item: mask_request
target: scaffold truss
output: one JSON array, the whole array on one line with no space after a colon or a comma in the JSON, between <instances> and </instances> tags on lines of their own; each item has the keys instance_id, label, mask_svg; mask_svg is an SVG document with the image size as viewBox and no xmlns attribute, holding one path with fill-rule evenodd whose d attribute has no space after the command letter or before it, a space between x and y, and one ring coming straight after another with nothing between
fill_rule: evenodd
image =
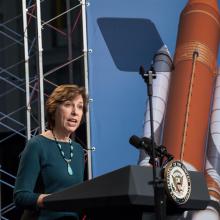
<instances>
[{"instance_id":1,"label":"scaffold truss","mask_svg":"<svg viewBox=\"0 0 220 220\"><path fill-rule=\"evenodd\" d=\"M0 162L0 219L10 219L9 213L16 208L12 201L4 201L4 190L10 191L12 197L16 173L16 169L10 169L4 161L6 152L10 154L11 147L8 143L14 143L21 146L12 146L16 148L14 157L18 158L27 140L46 129L46 125L44 111L44 102L48 95L57 85L65 83L76 83L86 87L88 94L87 40L86 13L87 2L76 0L23 0L16 3L17 10L12 10L6 18L0 20L0 58L2 58L0 64L0 133L0 146L1 151ZM83 146L86 153L88 179L92 179L90 144L90 136L89 113L87 113L87 119L85 125L84 132L86 137L84 139L76 135L76 140ZM10 6L7 1L3 1L6 5ZM1 14L8 13L2 10Z\"/></svg>"}]
</instances>

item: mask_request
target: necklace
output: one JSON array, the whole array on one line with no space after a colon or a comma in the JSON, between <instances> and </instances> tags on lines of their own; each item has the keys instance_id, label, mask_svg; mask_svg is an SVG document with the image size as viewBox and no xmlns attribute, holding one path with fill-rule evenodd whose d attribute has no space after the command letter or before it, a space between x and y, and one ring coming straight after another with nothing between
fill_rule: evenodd
<instances>
[{"instance_id":1,"label":"necklace","mask_svg":"<svg viewBox=\"0 0 220 220\"><path fill-rule=\"evenodd\" d=\"M74 156L73 152L73 148L72 141L73 140L69 139L70 149L70 157L69 159L65 157L65 154L63 150L62 151L62 147L61 145L57 140L53 131L52 132L53 136L57 145L62 156L64 160L67 164L67 171L69 175L73 175L73 172L70 164L72 160L73 154Z\"/></svg>"}]
</instances>

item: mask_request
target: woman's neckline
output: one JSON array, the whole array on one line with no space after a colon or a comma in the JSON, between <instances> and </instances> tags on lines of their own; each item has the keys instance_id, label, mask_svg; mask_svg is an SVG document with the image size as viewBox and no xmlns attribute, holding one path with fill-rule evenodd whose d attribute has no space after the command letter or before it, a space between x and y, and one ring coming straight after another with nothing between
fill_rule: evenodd
<instances>
[{"instance_id":1,"label":"woman's neckline","mask_svg":"<svg viewBox=\"0 0 220 220\"><path fill-rule=\"evenodd\" d=\"M56 142L56 140L52 137L45 136L44 134L40 134L38 135L46 139ZM68 144L69 144L69 141L65 141L57 140L57 142Z\"/></svg>"}]
</instances>

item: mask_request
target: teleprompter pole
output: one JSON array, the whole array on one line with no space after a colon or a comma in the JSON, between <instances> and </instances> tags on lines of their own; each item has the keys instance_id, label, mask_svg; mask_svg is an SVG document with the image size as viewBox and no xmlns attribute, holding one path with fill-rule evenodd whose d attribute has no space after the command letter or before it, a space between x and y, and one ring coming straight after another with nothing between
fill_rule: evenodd
<instances>
[{"instance_id":1,"label":"teleprompter pole","mask_svg":"<svg viewBox=\"0 0 220 220\"><path fill-rule=\"evenodd\" d=\"M156 77L156 73L152 65L149 70L145 72L144 68L141 65L140 69L140 73L147 85L148 96L149 100L150 120L151 137L151 141L152 153L150 160L152 161L153 169L153 177L154 195L155 211L155 215L157 220L165 220L166 218L166 198L164 186L163 181L161 178L160 173L158 175L157 170L158 162L156 156L156 154L154 146L154 134L153 113L153 104L152 100L153 92L153 81Z\"/></svg>"}]
</instances>

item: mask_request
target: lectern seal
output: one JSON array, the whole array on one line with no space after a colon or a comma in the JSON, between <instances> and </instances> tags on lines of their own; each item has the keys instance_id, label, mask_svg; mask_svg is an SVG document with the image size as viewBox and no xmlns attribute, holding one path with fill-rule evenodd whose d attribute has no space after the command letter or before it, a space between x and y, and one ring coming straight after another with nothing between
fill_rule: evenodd
<instances>
[{"instance_id":1,"label":"lectern seal","mask_svg":"<svg viewBox=\"0 0 220 220\"><path fill-rule=\"evenodd\" d=\"M187 202L190 196L191 192L191 181L189 173L184 165L181 161L176 160L174 161L170 161L166 166L164 172L165 187L168 197L172 200L177 204L181 205Z\"/></svg>"}]
</instances>

